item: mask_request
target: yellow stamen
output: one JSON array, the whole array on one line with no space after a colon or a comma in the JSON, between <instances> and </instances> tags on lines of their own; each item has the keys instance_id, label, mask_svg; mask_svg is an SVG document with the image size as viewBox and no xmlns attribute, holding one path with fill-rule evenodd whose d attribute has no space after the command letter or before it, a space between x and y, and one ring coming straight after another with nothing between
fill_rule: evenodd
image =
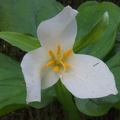
<instances>
[{"instance_id":1,"label":"yellow stamen","mask_svg":"<svg viewBox=\"0 0 120 120\"><path fill-rule=\"evenodd\" d=\"M54 57L54 52L51 50L49 50L49 55L52 57Z\"/></svg>"},{"instance_id":2,"label":"yellow stamen","mask_svg":"<svg viewBox=\"0 0 120 120\"><path fill-rule=\"evenodd\" d=\"M66 58L69 56L72 51L72 49L70 49L65 53L64 53L63 57Z\"/></svg>"},{"instance_id":3,"label":"yellow stamen","mask_svg":"<svg viewBox=\"0 0 120 120\"><path fill-rule=\"evenodd\" d=\"M46 65L46 67L50 66L56 62L53 60L49 61Z\"/></svg>"},{"instance_id":4,"label":"yellow stamen","mask_svg":"<svg viewBox=\"0 0 120 120\"><path fill-rule=\"evenodd\" d=\"M71 65L65 62L63 62L63 63L65 67L69 67Z\"/></svg>"},{"instance_id":5,"label":"yellow stamen","mask_svg":"<svg viewBox=\"0 0 120 120\"><path fill-rule=\"evenodd\" d=\"M64 71L68 70L66 69L71 65L66 62L66 58L71 54L72 50L72 48L65 52L65 54L62 50L61 52L61 47L59 44L57 47L57 50L54 52L51 50L48 51L51 58L51 60L46 63L45 66L48 67L50 66L54 68L52 69L56 72L60 72L59 71L61 68L62 67Z\"/></svg>"},{"instance_id":6,"label":"yellow stamen","mask_svg":"<svg viewBox=\"0 0 120 120\"><path fill-rule=\"evenodd\" d=\"M60 45L58 45L57 54L58 55L59 55L61 50Z\"/></svg>"},{"instance_id":7,"label":"yellow stamen","mask_svg":"<svg viewBox=\"0 0 120 120\"><path fill-rule=\"evenodd\" d=\"M58 72L60 68L60 66L55 66L54 69L55 72Z\"/></svg>"},{"instance_id":8,"label":"yellow stamen","mask_svg":"<svg viewBox=\"0 0 120 120\"><path fill-rule=\"evenodd\" d=\"M64 71L66 71L66 67L63 62L64 61L59 61L63 67L64 69Z\"/></svg>"}]
</instances>

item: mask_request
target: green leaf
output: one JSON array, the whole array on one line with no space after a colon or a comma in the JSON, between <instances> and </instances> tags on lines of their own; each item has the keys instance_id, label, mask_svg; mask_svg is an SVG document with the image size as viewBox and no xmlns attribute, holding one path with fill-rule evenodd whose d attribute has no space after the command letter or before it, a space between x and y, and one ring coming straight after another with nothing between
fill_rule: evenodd
<instances>
[{"instance_id":1,"label":"green leaf","mask_svg":"<svg viewBox=\"0 0 120 120\"><path fill-rule=\"evenodd\" d=\"M113 48L114 52L116 53L120 52L120 42L117 42L117 40Z\"/></svg>"},{"instance_id":2,"label":"green leaf","mask_svg":"<svg viewBox=\"0 0 120 120\"><path fill-rule=\"evenodd\" d=\"M100 17L101 15L107 11L109 15L109 22L108 26L107 26L103 36L102 37L99 41L88 47L81 51L79 52L82 53L89 54L97 57L103 59L108 53L112 48L115 41L116 33L116 31L120 23L120 8L113 4L114 3L106 2L98 3L89 1L81 5L78 9L79 13L77 18L78 28L78 32L76 40L81 39L87 35L91 31L93 27ZM93 17L94 16L96 17Z\"/></svg>"},{"instance_id":3,"label":"green leaf","mask_svg":"<svg viewBox=\"0 0 120 120\"><path fill-rule=\"evenodd\" d=\"M118 99L117 101L113 104L115 107L118 102L120 101L120 66L117 66L117 63L116 63L116 66L113 66L113 68L111 70L114 75L115 78L116 86L118 91L118 94L114 96L113 96L114 98L111 100L112 101L113 99L115 99L115 98ZM118 108L120 109L119 105ZM113 57L114 60L114 57ZM111 62L112 62L112 61ZM117 61L118 62L118 61ZM115 64L114 64L115 65ZM117 102L117 103L116 102Z\"/></svg>"},{"instance_id":4,"label":"green leaf","mask_svg":"<svg viewBox=\"0 0 120 120\"><path fill-rule=\"evenodd\" d=\"M19 33L13 32L0 32L0 38L4 39L6 41L12 45L17 47L24 51L28 52L37 48L40 47L40 43L39 43L38 39L31 37L30 36Z\"/></svg>"},{"instance_id":5,"label":"green leaf","mask_svg":"<svg viewBox=\"0 0 120 120\"><path fill-rule=\"evenodd\" d=\"M120 109L120 99L114 106L115 108Z\"/></svg>"},{"instance_id":6,"label":"green leaf","mask_svg":"<svg viewBox=\"0 0 120 120\"><path fill-rule=\"evenodd\" d=\"M120 66L115 66L117 67L113 67L111 70L114 75L117 89L118 90L118 94L114 96L115 99L115 97L119 100L115 101L118 102L120 99L120 76L119 72L120 70Z\"/></svg>"},{"instance_id":7,"label":"green leaf","mask_svg":"<svg viewBox=\"0 0 120 120\"><path fill-rule=\"evenodd\" d=\"M77 14L77 18L76 16L78 30L76 40L80 39L88 34L92 29L95 25L96 22L97 24L97 22L104 13L104 12L100 14L97 14L97 10L95 16L96 17L91 16L92 13L95 12L93 9L97 4L100 4L98 3L94 1L95 2L91 1L88 1L86 2L81 5L79 5L81 6L77 8L79 9L77 9L79 13Z\"/></svg>"},{"instance_id":8,"label":"green leaf","mask_svg":"<svg viewBox=\"0 0 120 120\"><path fill-rule=\"evenodd\" d=\"M90 46L89 51L88 49L89 52L87 53L93 56L95 56L101 59L105 58L105 56L109 53L113 46L115 42L116 32L116 28L113 32L109 30L110 31L105 33L105 34L100 41L99 41L92 46ZM111 28L113 27L109 27L109 28L108 27L106 31L108 31L108 29L113 29Z\"/></svg>"},{"instance_id":9,"label":"green leaf","mask_svg":"<svg viewBox=\"0 0 120 120\"><path fill-rule=\"evenodd\" d=\"M118 90L118 94L115 96L119 98L120 101L120 66L118 66L111 69L111 70L114 75L116 81L116 85Z\"/></svg>"},{"instance_id":10,"label":"green leaf","mask_svg":"<svg viewBox=\"0 0 120 120\"><path fill-rule=\"evenodd\" d=\"M117 67L115 68L111 71L115 73L114 74L116 78L116 83L119 93L119 98L120 96L120 67ZM116 107L118 109L120 109L120 98L119 101L113 106Z\"/></svg>"},{"instance_id":11,"label":"green leaf","mask_svg":"<svg viewBox=\"0 0 120 120\"><path fill-rule=\"evenodd\" d=\"M108 24L109 20L109 16L107 12L105 12L101 18L97 21L90 32L84 37L80 39L79 39L75 42L74 49L75 52L78 52L82 49L98 41L103 35L105 31L106 27Z\"/></svg>"},{"instance_id":12,"label":"green leaf","mask_svg":"<svg viewBox=\"0 0 120 120\"><path fill-rule=\"evenodd\" d=\"M0 109L4 108L4 107L9 105L12 104L26 104L25 100L26 94L25 86L23 76L21 71L20 64L14 60L2 54L0 54L0 91L2 91L0 95Z\"/></svg>"},{"instance_id":13,"label":"green leaf","mask_svg":"<svg viewBox=\"0 0 120 120\"><path fill-rule=\"evenodd\" d=\"M120 52L120 31L118 31L116 35L116 42L114 48L115 53Z\"/></svg>"},{"instance_id":14,"label":"green leaf","mask_svg":"<svg viewBox=\"0 0 120 120\"><path fill-rule=\"evenodd\" d=\"M45 5L43 6L45 7L40 8L38 12L36 18L36 22L38 26L40 24L38 23L42 23L41 22L51 18L58 14L60 11L61 13L61 11L63 8L63 6L59 3L55 1L52 0L52 1L48 3Z\"/></svg>"},{"instance_id":15,"label":"green leaf","mask_svg":"<svg viewBox=\"0 0 120 120\"><path fill-rule=\"evenodd\" d=\"M106 114L108 111L112 106L112 104L107 103L104 99L100 98L101 99L81 99L75 98L75 102L78 109L79 110L83 113L90 116L100 116Z\"/></svg>"},{"instance_id":16,"label":"green leaf","mask_svg":"<svg viewBox=\"0 0 120 120\"><path fill-rule=\"evenodd\" d=\"M7 31L18 32L26 34L30 34L34 36L37 36L36 33L37 26L36 22L36 18L37 14L40 9L44 9L44 6L48 5L48 6L53 3L57 1L53 0L21 0L17 1L13 0L0 0L0 30L3 31ZM52 8L56 7L57 6L54 6L58 4L53 4Z\"/></svg>"},{"instance_id":17,"label":"green leaf","mask_svg":"<svg viewBox=\"0 0 120 120\"><path fill-rule=\"evenodd\" d=\"M120 31L118 31L116 37L116 41L120 42Z\"/></svg>"},{"instance_id":18,"label":"green leaf","mask_svg":"<svg viewBox=\"0 0 120 120\"><path fill-rule=\"evenodd\" d=\"M113 56L120 53L120 42L116 39L115 43L114 44L112 49L111 50L104 59L104 61L106 61L110 59L112 58L110 57L114 57ZM117 37L117 36L116 35L116 37Z\"/></svg>"},{"instance_id":19,"label":"green leaf","mask_svg":"<svg viewBox=\"0 0 120 120\"><path fill-rule=\"evenodd\" d=\"M4 115L17 109L19 109L25 106L26 105L18 104L12 104L7 106L6 106L1 109L0 110L0 116Z\"/></svg>"},{"instance_id":20,"label":"green leaf","mask_svg":"<svg viewBox=\"0 0 120 120\"><path fill-rule=\"evenodd\" d=\"M112 68L120 66L120 52L115 55L110 59L106 62L106 63L111 70Z\"/></svg>"}]
</instances>

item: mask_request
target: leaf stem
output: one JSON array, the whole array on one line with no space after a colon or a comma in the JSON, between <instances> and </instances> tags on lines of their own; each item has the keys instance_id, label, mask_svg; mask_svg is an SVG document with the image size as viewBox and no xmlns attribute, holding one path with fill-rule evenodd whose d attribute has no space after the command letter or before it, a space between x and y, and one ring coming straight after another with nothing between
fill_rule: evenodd
<instances>
[{"instance_id":1,"label":"leaf stem","mask_svg":"<svg viewBox=\"0 0 120 120\"><path fill-rule=\"evenodd\" d=\"M79 114L75 105L71 94L65 87L61 82L60 79L54 86L55 91L58 99L62 105L64 110L65 120L80 120L80 118Z\"/></svg>"}]
</instances>

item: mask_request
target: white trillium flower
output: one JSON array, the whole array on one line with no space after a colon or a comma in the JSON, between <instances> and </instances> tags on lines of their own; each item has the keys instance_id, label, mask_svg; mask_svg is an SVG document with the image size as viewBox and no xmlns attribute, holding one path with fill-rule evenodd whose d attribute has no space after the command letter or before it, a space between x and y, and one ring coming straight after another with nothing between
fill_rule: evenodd
<instances>
[{"instance_id":1,"label":"white trillium flower","mask_svg":"<svg viewBox=\"0 0 120 120\"><path fill-rule=\"evenodd\" d=\"M75 16L76 16L78 12L70 7L71 6L66 6L60 13L54 17L48 20L44 21L38 26L37 33L39 39L42 47L27 53L24 57L21 63L22 71L23 72L26 84L27 92L27 102L37 101L41 101L41 89L44 89L49 87L53 85L60 79L62 83L75 97L80 98L97 98L106 96L112 94L116 95L118 92L116 88L115 83L114 76L104 62L97 58L89 55L77 54L74 53L72 49L75 39L77 32L77 26Z\"/></svg>"}]
</instances>

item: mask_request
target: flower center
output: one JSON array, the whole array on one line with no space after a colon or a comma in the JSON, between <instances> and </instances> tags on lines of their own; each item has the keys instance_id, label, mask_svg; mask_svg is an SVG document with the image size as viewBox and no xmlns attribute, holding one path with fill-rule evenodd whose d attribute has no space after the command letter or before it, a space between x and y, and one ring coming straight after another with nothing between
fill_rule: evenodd
<instances>
[{"instance_id":1,"label":"flower center","mask_svg":"<svg viewBox=\"0 0 120 120\"><path fill-rule=\"evenodd\" d=\"M51 50L49 50L49 54L51 58L51 60L50 61L46 63L46 67L53 66L53 68L55 72L59 72L59 71L62 66L65 72L67 68L67 67L71 66L66 62L66 60L71 53L72 51L72 49L67 50L69 51L64 52L62 51L60 45L58 45L57 49L58 50L54 52Z\"/></svg>"}]
</instances>

